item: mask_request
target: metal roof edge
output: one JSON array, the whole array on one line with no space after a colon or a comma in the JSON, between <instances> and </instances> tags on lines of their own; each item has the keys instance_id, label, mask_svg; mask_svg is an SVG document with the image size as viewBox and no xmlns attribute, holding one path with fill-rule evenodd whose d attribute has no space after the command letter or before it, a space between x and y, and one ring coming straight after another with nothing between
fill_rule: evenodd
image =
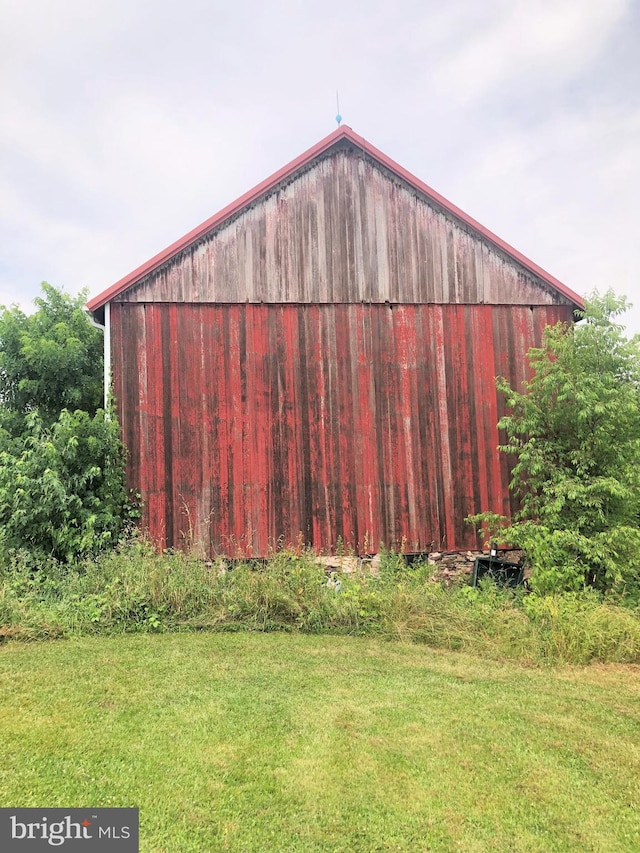
<instances>
[{"instance_id":1,"label":"metal roof edge","mask_svg":"<svg viewBox=\"0 0 640 853\"><path fill-rule=\"evenodd\" d=\"M341 139L347 139L404 181L477 232L565 297L578 309L584 309L583 298L467 214L345 125L340 127L227 206L86 303L92 313L132 286L210 231L240 211L326 151Z\"/></svg>"}]
</instances>

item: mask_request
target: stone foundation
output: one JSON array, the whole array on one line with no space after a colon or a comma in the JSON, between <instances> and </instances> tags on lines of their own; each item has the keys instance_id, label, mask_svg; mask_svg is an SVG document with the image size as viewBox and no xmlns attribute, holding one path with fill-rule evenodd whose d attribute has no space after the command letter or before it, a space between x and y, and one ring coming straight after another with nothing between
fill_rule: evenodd
<instances>
[{"instance_id":1,"label":"stone foundation","mask_svg":"<svg viewBox=\"0 0 640 853\"><path fill-rule=\"evenodd\" d=\"M405 558L411 562L425 559L429 565L434 567L431 581L444 583L448 586L470 580L473 570L474 562L477 557L489 557L489 551L476 550L463 552L434 552L422 555L406 554ZM340 572L346 574L362 571L369 572L373 575L379 574L382 555L378 554L372 556L362 557L337 555L333 556L320 556L316 557L316 563L324 567L325 573ZM516 563L522 558L522 551L513 549L499 549L497 558ZM525 569L525 580L529 574Z\"/></svg>"}]
</instances>

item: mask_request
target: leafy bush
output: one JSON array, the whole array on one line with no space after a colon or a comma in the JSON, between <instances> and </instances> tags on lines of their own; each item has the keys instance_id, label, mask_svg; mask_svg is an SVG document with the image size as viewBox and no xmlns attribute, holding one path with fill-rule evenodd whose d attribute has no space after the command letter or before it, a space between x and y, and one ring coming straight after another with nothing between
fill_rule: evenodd
<instances>
[{"instance_id":1,"label":"leafy bush","mask_svg":"<svg viewBox=\"0 0 640 853\"><path fill-rule=\"evenodd\" d=\"M23 432L18 438L0 440L0 554L10 550L25 550L36 563L45 556L68 562L92 554L116 543L133 511L128 502L124 477L124 451L119 439L117 422L107 418L101 409L93 416L81 411L73 413L64 410L50 428L46 427L37 412L27 415Z\"/></svg>"},{"instance_id":2,"label":"leafy bush","mask_svg":"<svg viewBox=\"0 0 640 853\"><path fill-rule=\"evenodd\" d=\"M509 413L498 422L507 439L499 449L515 459L511 489L520 501L520 511L510 521L488 513L472 519L489 527L489 533L525 550L533 570L532 585L539 593L580 590L586 586L633 596L640 592L640 337L628 340L613 319L627 308L626 302L610 293L587 301L583 319L575 328L561 324L545 329L543 347L528 352L533 376L522 392L512 388L504 378L497 379L498 389L504 393Z\"/></svg>"}]
</instances>

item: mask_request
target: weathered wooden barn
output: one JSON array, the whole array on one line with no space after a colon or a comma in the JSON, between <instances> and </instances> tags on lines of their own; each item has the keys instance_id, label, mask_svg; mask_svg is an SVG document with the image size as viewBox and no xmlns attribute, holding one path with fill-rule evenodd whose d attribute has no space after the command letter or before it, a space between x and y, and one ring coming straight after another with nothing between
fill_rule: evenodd
<instances>
[{"instance_id":1,"label":"weathered wooden barn","mask_svg":"<svg viewBox=\"0 0 640 853\"><path fill-rule=\"evenodd\" d=\"M465 516L489 509L510 513L508 463L497 451L501 404L493 384L496 374L520 384L526 376L526 350L540 343L544 326L571 320L582 299L345 126L340 128L268 179L87 304L105 330L106 371L112 382L128 457L129 484L143 495L143 525L161 546L179 546L187 539L210 553L264 555L284 544L303 543L327 552L340 543L358 553L377 553L381 544L410 551L472 548L478 541Z\"/></svg>"}]
</instances>

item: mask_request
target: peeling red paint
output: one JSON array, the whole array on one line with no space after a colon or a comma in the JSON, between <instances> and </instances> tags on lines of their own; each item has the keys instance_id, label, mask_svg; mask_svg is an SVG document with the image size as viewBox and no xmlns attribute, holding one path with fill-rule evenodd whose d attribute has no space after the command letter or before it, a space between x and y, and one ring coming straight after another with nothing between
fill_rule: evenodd
<instances>
[{"instance_id":1,"label":"peeling red paint","mask_svg":"<svg viewBox=\"0 0 640 853\"><path fill-rule=\"evenodd\" d=\"M208 553L239 552L263 556L279 546L303 541L320 550L335 549L338 537L357 553L378 551L380 544L412 551L473 547L478 540L463 517L482 510L508 508L508 464L497 456L499 406L493 377L502 373L513 383L523 383L526 371L523 350L540 342L544 325L571 318L569 306L503 307L472 305L186 305L112 303L111 319L114 348L114 386L129 459L129 482L145 496L144 525L162 546L182 546L186 539L196 540Z\"/></svg>"}]
</instances>

